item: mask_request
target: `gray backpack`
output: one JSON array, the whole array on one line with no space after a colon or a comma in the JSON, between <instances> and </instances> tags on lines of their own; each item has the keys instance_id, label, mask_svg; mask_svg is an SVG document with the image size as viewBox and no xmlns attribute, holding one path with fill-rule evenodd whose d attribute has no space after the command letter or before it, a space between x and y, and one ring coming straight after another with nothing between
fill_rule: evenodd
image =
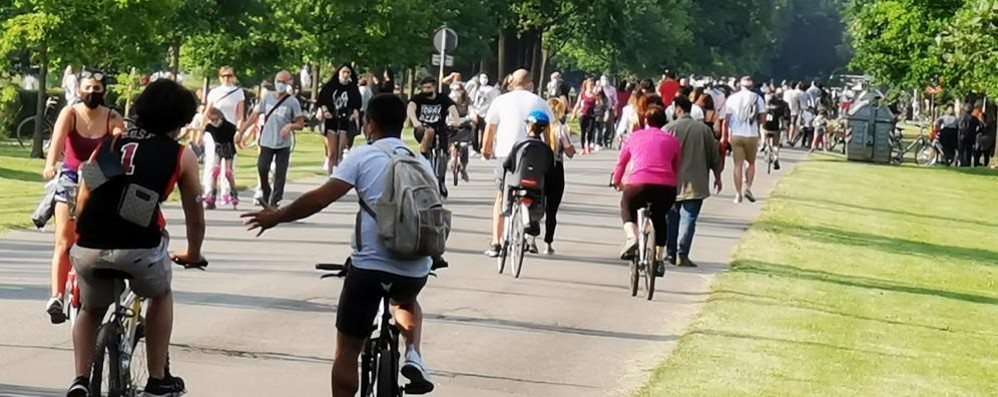
<instances>
[{"instance_id":1,"label":"gray backpack","mask_svg":"<svg viewBox=\"0 0 998 397\"><path fill-rule=\"evenodd\" d=\"M384 192L377 202L370 205L360 198L360 207L377 221L378 237L389 252L397 259L406 260L439 256L445 252L446 241L451 229L451 212L443 207L443 202L436 177L430 173L408 148L400 148L409 153L405 155L396 153L396 147L386 143L375 143L374 146L388 155L391 161L387 171ZM356 240L358 251L361 247L360 214L358 212Z\"/></svg>"}]
</instances>

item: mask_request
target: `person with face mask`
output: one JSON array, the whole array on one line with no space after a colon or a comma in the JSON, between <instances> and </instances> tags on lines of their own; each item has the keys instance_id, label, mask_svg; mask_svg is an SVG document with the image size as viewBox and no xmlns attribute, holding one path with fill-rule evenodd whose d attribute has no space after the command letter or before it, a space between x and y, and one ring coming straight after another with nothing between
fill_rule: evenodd
<instances>
[{"instance_id":1,"label":"person with face mask","mask_svg":"<svg viewBox=\"0 0 998 397\"><path fill-rule=\"evenodd\" d=\"M201 252L205 228L203 207L197 202L201 192L196 155L176 141L179 131L194 115L197 105L194 95L178 83L163 78L149 85L135 101L136 127L105 141L83 167L78 206L78 241L71 251L73 265L78 275L82 309L74 324L75 378L66 395L70 397L90 396L89 381L99 326L108 308L116 300L114 283L100 275L109 271L120 273L129 280L129 288L148 303L144 332L147 379L141 395L151 397L179 396L186 392L183 379L171 375L167 368L168 349L173 325L173 299L170 285L173 264L202 268L208 265ZM160 205L179 187L186 228L187 252L171 255L168 251L170 241ZM105 173L111 164L124 172L116 175Z\"/></svg>"},{"instance_id":2,"label":"person with face mask","mask_svg":"<svg viewBox=\"0 0 998 397\"><path fill-rule=\"evenodd\" d=\"M87 69L79 74L77 91L81 101L62 110L53 129L51 147L48 152L43 174L46 180L59 179L54 214L56 227L55 242L51 271L51 298L47 304L46 309L53 324L59 324L66 320L62 299L70 265L69 250L76 240L75 205L79 179L79 170L84 161L90 158L95 149L111 134L118 135L125 131L125 127L122 116L115 111L104 105L105 88L105 74L101 71ZM62 165L56 166L61 157Z\"/></svg>"},{"instance_id":3,"label":"person with face mask","mask_svg":"<svg viewBox=\"0 0 998 397\"><path fill-rule=\"evenodd\" d=\"M466 183L470 180L467 170L469 158L468 146L471 141L476 129L471 114L471 101L467 92L462 83L455 83L451 85L449 97L456 107L459 117L457 120L451 120L451 124L455 124L459 126L450 129L449 140L451 143L451 151L453 179L454 186L458 186L458 181L459 175Z\"/></svg>"},{"instance_id":4,"label":"person with face mask","mask_svg":"<svg viewBox=\"0 0 998 397\"><path fill-rule=\"evenodd\" d=\"M263 126L260 131L258 143L260 150L257 166L261 195L260 204L278 207L283 197L293 141L293 133L304 128L304 116L299 102L291 93L293 80L289 72L281 71L274 78L274 92L262 99L250 116L239 129L235 141L241 144L243 134L262 117ZM270 173L272 161L275 169L273 187L270 182Z\"/></svg>"},{"instance_id":5,"label":"person with face mask","mask_svg":"<svg viewBox=\"0 0 998 397\"><path fill-rule=\"evenodd\" d=\"M423 77L419 85L420 93L414 96L408 105L407 112L408 120L413 127L415 140L420 143L420 151L423 156L431 160L435 167L435 173L440 183L440 192L445 199L448 195L445 182L447 159L434 163L432 159L432 151L437 148L449 149L447 126L458 126L457 122L460 118L456 107L450 98L437 92L437 81L435 77Z\"/></svg>"},{"instance_id":6,"label":"person with face mask","mask_svg":"<svg viewBox=\"0 0 998 397\"><path fill-rule=\"evenodd\" d=\"M244 90L237 85L233 67L224 66L219 69L219 77L220 85L208 92L206 110L200 113L205 117L212 113L212 109L219 109L225 121L235 126L241 125L245 117L246 99ZM204 191L214 191L210 183L218 178L212 176L213 169L210 164L215 164L217 159L215 155L217 151L215 145L214 134L201 134L199 140L203 142L204 154L204 163L208 166L204 167L202 179ZM225 205L236 204L231 202L235 188L226 181L222 185L222 200ZM234 168L236 160L235 156L225 160L225 168ZM208 120L202 119L200 125L204 126L209 124Z\"/></svg>"},{"instance_id":7,"label":"person with face mask","mask_svg":"<svg viewBox=\"0 0 998 397\"><path fill-rule=\"evenodd\" d=\"M325 121L323 132L326 142L327 159L324 168L327 174L331 174L340 161L351 132L359 129L359 118L362 99L358 86L356 73L350 65L345 64L338 69L336 74L320 90L317 100L317 105L323 109L322 114Z\"/></svg>"},{"instance_id":8,"label":"person with face mask","mask_svg":"<svg viewBox=\"0 0 998 397\"><path fill-rule=\"evenodd\" d=\"M492 103L500 94L499 90L489 84L489 77L485 74L481 74L478 78L478 86L475 92L471 95L472 101L472 113L476 129L472 142L473 148L476 157L480 157L482 139L486 123L483 121Z\"/></svg>"}]
</instances>

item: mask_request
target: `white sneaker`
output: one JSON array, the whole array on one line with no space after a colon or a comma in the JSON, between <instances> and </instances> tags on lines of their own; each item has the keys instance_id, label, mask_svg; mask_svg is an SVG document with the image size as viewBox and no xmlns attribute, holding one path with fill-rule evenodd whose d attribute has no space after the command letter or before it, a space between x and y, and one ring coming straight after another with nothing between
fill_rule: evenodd
<instances>
[{"instance_id":1,"label":"white sneaker","mask_svg":"<svg viewBox=\"0 0 998 397\"><path fill-rule=\"evenodd\" d=\"M406 386L407 394L425 394L431 392L434 388L429 372L427 371L420 355L413 349L409 349L406 353L404 366L401 369L401 374L411 382Z\"/></svg>"},{"instance_id":2,"label":"white sneaker","mask_svg":"<svg viewBox=\"0 0 998 397\"><path fill-rule=\"evenodd\" d=\"M743 196L741 195L736 195L733 201L736 204L741 204L743 201Z\"/></svg>"}]
</instances>

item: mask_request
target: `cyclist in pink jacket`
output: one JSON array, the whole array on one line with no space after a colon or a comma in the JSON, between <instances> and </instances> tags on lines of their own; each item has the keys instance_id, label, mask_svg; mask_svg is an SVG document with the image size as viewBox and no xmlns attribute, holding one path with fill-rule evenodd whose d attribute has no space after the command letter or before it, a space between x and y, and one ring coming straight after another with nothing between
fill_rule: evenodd
<instances>
[{"instance_id":1,"label":"cyclist in pink jacket","mask_svg":"<svg viewBox=\"0 0 998 397\"><path fill-rule=\"evenodd\" d=\"M676 138L661 129L667 122L664 106L657 103L647 104L655 98L641 98L647 105L638 107L643 110L640 115L641 123L645 128L631 134L622 148L613 177L614 186L623 193L621 201L621 213L626 239L621 252L621 259L626 260L633 258L637 249L637 241L638 227L636 223L637 213L640 208L650 205L651 217L655 229L656 261L656 270L658 274L664 273L663 261L666 243L666 217L676 198L676 189L681 162L681 145Z\"/></svg>"}]
</instances>

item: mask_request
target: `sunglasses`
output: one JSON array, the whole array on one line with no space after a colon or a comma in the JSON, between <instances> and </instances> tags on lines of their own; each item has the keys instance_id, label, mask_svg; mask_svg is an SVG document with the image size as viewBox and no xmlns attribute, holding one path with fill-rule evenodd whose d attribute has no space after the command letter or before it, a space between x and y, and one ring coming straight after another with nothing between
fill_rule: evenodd
<instances>
[{"instance_id":1,"label":"sunglasses","mask_svg":"<svg viewBox=\"0 0 998 397\"><path fill-rule=\"evenodd\" d=\"M91 71L84 71L80 73L80 78L83 79L91 79L101 81L103 81L105 75L101 72Z\"/></svg>"}]
</instances>

